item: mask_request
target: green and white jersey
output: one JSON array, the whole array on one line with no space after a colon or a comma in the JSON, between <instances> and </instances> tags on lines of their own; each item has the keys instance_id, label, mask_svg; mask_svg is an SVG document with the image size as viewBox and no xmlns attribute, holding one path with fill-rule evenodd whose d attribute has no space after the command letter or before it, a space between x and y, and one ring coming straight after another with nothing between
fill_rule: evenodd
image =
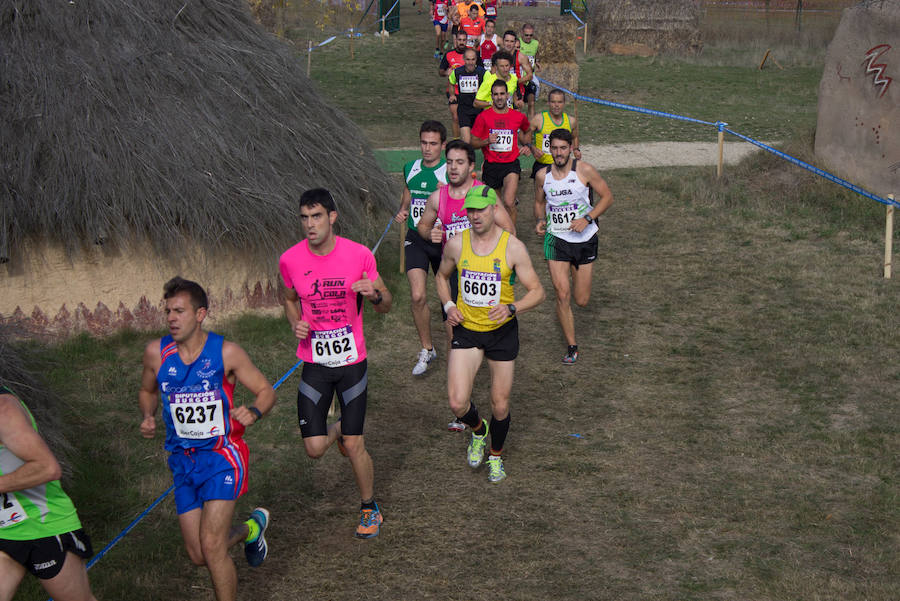
<instances>
[{"instance_id":1,"label":"green and white jersey","mask_svg":"<svg viewBox=\"0 0 900 601\"><path fill-rule=\"evenodd\" d=\"M58 479L50 482L21 491L7 492L0 492L0 539L11 540L31 540L53 536L80 529L81 525L73 503L63 490ZM9 474L25 463L0 443L0 474ZM36 422L27 407L19 400L21 406L30 419L32 427L37 431ZM8 389L0 385L0 394L15 395Z\"/></svg>"},{"instance_id":2,"label":"green and white jersey","mask_svg":"<svg viewBox=\"0 0 900 601\"><path fill-rule=\"evenodd\" d=\"M433 167L426 167L421 158L407 163L404 167L404 178L411 197L407 226L414 231L424 211L428 198L432 192L436 191L440 185L447 184L445 160L441 159L438 164Z\"/></svg>"}]
</instances>

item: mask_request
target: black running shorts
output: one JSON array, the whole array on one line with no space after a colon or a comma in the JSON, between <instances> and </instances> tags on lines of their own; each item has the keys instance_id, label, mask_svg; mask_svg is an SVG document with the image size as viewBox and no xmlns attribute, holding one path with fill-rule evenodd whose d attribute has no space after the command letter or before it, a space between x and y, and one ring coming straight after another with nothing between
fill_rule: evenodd
<instances>
[{"instance_id":1,"label":"black running shorts","mask_svg":"<svg viewBox=\"0 0 900 601\"><path fill-rule=\"evenodd\" d=\"M482 172L482 181L494 190L498 190L502 188L504 179L506 175L511 173L520 174L521 170L520 164L518 158L512 162L508 163L491 163L484 160Z\"/></svg>"},{"instance_id":2,"label":"black running shorts","mask_svg":"<svg viewBox=\"0 0 900 601\"><path fill-rule=\"evenodd\" d=\"M458 113L459 126L471 128L474 124L476 117L483 111L470 105L466 106L459 104Z\"/></svg>"},{"instance_id":3,"label":"black running shorts","mask_svg":"<svg viewBox=\"0 0 900 601\"><path fill-rule=\"evenodd\" d=\"M311 363L304 364L298 391L298 416L302 437L327 435L327 415L336 391L341 413L341 431L343 435L362 435L365 418L367 399L367 359L354 364L335 368Z\"/></svg>"},{"instance_id":4,"label":"black running shorts","mask_svg":"<svg viewBox=\"0 0 900 601\"><path fill-rule=\"evenodd\" d=\"M63 567L67 552L71 552L81 558L88 559L94 555L90 539L83 529L77 530L54 536L22 541L0 539L0 550L22 565L37 578L46 580L56 577Z\"/></svg>"},{"instance_id":5,"label":"black running shorts","mask_svg":"<svg viewBox=\"0 0 900 601\"><path fill-rule=\"evenodd\" d=\"M453 326L453 337L450 350L457 349L477 348L483 349L486 359L498 361L512 361L517 357L519 349L519 343L517 319L515 317L494 330L480 332L469 330L462 325Z\"/></svg>"},{"instance_id":6,"label":"black running shorts","mask_svg":"<svg viewBox=\"0 0 900 601\"><path fill-rule=\"evenodd\" d=\"M596 234L586 241L581 243L575 243L569 242L547 232L544 241L544 253L547 260L566 262L570 263L575 266L589 264L596 260L598 249L598 237Z\"/></svg>"},{"instance_id":7,"label":"black running shorts","mask_svg":"<svg viewBox=\"0 0 900 601\"><path fill-rule=\"evenodd\" d=\"M404 243L405 267L406 271L413 269L423 269L427 273L430 267L433 273L436 273L441 262L442 248L440 243L433 243L422 238L416 229L408 229Z\"/></svg>"}]
</instances>

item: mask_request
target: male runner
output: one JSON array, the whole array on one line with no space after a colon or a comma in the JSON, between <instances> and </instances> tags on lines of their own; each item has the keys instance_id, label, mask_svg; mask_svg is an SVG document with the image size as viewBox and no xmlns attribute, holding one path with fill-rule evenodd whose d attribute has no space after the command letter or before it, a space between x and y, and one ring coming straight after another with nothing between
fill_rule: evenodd
<instances>
[{"instance_id":1,"label":"male runner","mask_svg":"<svg viewBox=\"0 0 900 601\"><path fill-rule=\"evenodd\" d=\"M449 22L448 14L449 10L449 4L448 0L434 0L432 8L432 18L436 39L434 58L439 60L441 57L441 50L443 47Z\"/></svg>"},{"instance_id":2,"label":"male runner","mask_svg":"<svg viewBox=\"0 0 900 601\"><path fill-rule=\"evenodd\" d=\"M483 18L485 16L485 12L480 3L473 0L469 0L468 2L464 1L459 2L456 4L456 8L461 19L465 18L466 16L470 14L470 11L473 6L478 9L478 16Z\"/></svg>"},{"instance_id":3,"label":"male runner","mask_svg":"<svg viewBox=\"0 0 900 601\"><path fill-rule=\"evenodd\" d=\"M517 78L519 90L518 94L524 102L526 89L526 85L532 81L533 75L533 70L530 62L523 53L517 49L518 39L514 30L506 30L503 35L503 49L511 55L511 71ZM529 114L529 118L534 115Z\"/></svg>"},{"instance_id":4,"label":"male runner","mask_svg":"<svg viewBox=\"0 0 900 601\"><path fill-rule=\"evenodd\" d=\"M456 45L453 50L447 52L441 60L439 67L439 75L442 77L448 77L451 71L460 66L464 65L464 53L467 47L467 34L462 30L455 32L454 40ZM455 137L459 137L459 129L458 108L457 101L450 101L450 94L452 90L452 86L448 83L446 94L448 99L448 104L453 122L453 132Z\"/></svg>"},{"instance_id":5,"label":"male runner","mask_svg":"<svg viewBox=\"0 0 900 601\"><path fill-rule=\"evenodd\" d=\"M492 104L491 88L494 82L499 80L506 83L508 94L508 106L519 108L524 106L521 100L514 100L517 90L518 79L511 71L511 57L506 51L498 51L493 56L493 72L486 72L476 95L474 106L479 109L489 108Z\"/></svg>"},{"instance_id":6,"label":"male runner","mask_svg":"<svg viewBox=\"0 0 900 601\"><path fill-rule=\"evenodd\" d=\"M472 129L472 144L476 149L481 148L484 155L482 178L486 184L501 194L503 205L510 214L514 224L517 216L516 197L521 169L519 161L519 131L526 136L530 133L530 123L523 113L508 107L508 89L506 83L498 80L491 85L492 106L478 115ZM525 152L530 153L526 146Z\"/></svg>"},{"instance_id":7,"label":"male runner","mask_svg":"<svg viewBox=\"0 0 900 601\"><path fill-rule=\"evenodd\" d=\"M383 517L374 498L374 473L372 459L365 447L363 434L367 399L367 351L364 337L362 303L367 299L378 313L386 313L391 309L392 297L378 273L373 253L360 244L336 235L333 228L338 216L334 199L328 190L320 188L304 191L299 202L302 225L306 238L281 255L279 266L285 287L285 313L298 342L297 356L304 362L298 393L298 417L306 451L309 457L318 459L337 439L339 450L349 458L361 497L360 518L356 533L357 538L377 537ZM328 410L335 391L340 402L341 419L329 427L326 423Z\"/></svg>"},{"instance_id":8,"label":"male runner","mask_svg":"<svg viewBox=\"0 0 900 601\"><path fill-rule=\"evenodd\" d=\"M498 16L499 4L499 0L486 0L483 5L485 13L486 20L491 21L496 21Z\"/></svg>"},{"instance_id":9,"label":"male runner","mask_svg":"<svg viewBox=\"0 0 900 601\"><path fill-rule=\"evenodd\" d=\"M461 20L460 25L467 35L467 46L471 48L477 48L481 37L484 32L485 23L484 19L480 17L478 13L480 8L477 4L473 3L469 9L469 14Z\"/></svg>"},{"instance_id":10,"label":"male runner","mask_svg":"<svg viewBox=\"0 0 900 601\"><path fill-rule=\"evenodd\" d=\"M0 599L6 601L12 599L27 570L37 577L45 591L57 601L96 601L89 584L84 561L93 555L90 539L84 532L72 501L62 489L59 481L61 470L59 463L38 432L36 421L28 409L9 388L0 384Z\"/></svg>"},{"instance_id":11,"label":"male runner","mask_svg":"<svg viewBox=\"0 0 900 601\"><path fill-rule=\"evenodd\" d=\"M465 65L458 67L450 73L449 80L451 87L450 101L456 99L460 130L460 138L467 143L471 141L471 128L481 109L475 107L474 102L479 88L485 75L485 71L483 67L477 64L477 52L472 48L467 48L464 54Z\"/></svg>"},{"instance_id":12,"label":"male runner","mask_svg":"<svg viewBox=\"0 0 900 601\"><path fill-rule=\"evenodd\" d=\"M243 540L248 564L258 566L267 556L265 533L269 519L268 510L256 508L247 521L231 528L236 501L247 489L248 448L242 437L246 427L254 424L273 408L276 399L273 388L240 346L224 340L220 335L204 331L201 326L208 313L208 296L199 284L176 276L164 285L165 312L169 335L152 341L145 348L141 384L138 396L142 417L140 432L144 438L153 438L157 429L155 415L161 396L166 434L164 446L170 453L168 464L173 474L176 509L182 534L189 557L194 564L208 567L217 601L232 601L236 598L237 573L227 549ZM234 405L235 382L239 382L256 397L250 407Z\"/></svg>"},{"instance_id":13,"label":"male runner","mask_svg":"<svg viewBox=\"0 0 900 601\"><path fill-rule=\"evenodd\" d=\"M592 262L596 259L598 243L596 219L606 211L613 202L613 197L608 185L592 165L571 157L574 135L566 129L556 129L550 135L550 153L553 158L552 167L537 172L534 212L536 221L535 232L544 235L544 251L553 284L556 291L556 310L568 347L562 363L573 365L578 358L574 318L570 304L571 288L574 287L574 301L583 308L588 303L591 287ZM592 207L592 192L600 197ZM570 284L570 272L574 285Z\"/></svg>"},{"instance_id":14,"label":"male runner","mask_svg":"<svg viewBox=\"0 0 900 601\"><path fill-rule=\"evenodd\" d=\"M539 67L536 61L536 56L540 42L534 38L534 26L528 22L522 26L522 36L518 39L521 53L526 56L532 71L536 71ZM538 84L533 79L524 85L523 96L528 108L528 115L530 119L534 117L534 109L535 99L538 93Z\"/></svg>"},{"instance_id":15,"label":"male runner","mask_svg":"<svg viewBox=\"0 0 900 601\"><path fill-rule=\"evenodd\" d=\"M416 228L424 210L429 196L442 184L447 184L446 163L442 158L442 151L446 141L446 129L440 122L431 120L423 123L420 128L420 143L422 158L411 161L404 166L403 171L406 184L401 197L401 207L394 220L399 223L405 220L408 228L404 243L405 262L406 272L410 287L411 310L422 347L412 371L413 375L422 375L437 355L433 345L430 324L430 312L426 296L426 282L429 266L435 274L441 258L441 245L420 236Z\"/></svg>"},{"instance_id":16,"label":"male runner","mask_svg":"<svg viewBox=\"0 0 900 601\"><path fill-rule=\"evenodd\" d=\"M471 145L460 140L452 140L447 145L446 152L448 184L440 186L438 190L429 196L426 207L417 227L419 235L424 238L443 246L447 240L457 235L469 227L469 222L463 205L466 194L474 185L483 185L474 178L475 160L475 152ZM501 208L497 208L497 219L500 226L511 232L515 231L509 215ZM447 425L450 431L462 431L466 426L455 418ZM447 320L446 312L442 310L448 336L448 349L452 338L452 331ZM452 280L451 289L455 291L456 281Z\"/></svg>"},{"instance_id":17,"label":"male runner","mask_svg":"<svg viewBox=\"0 0 900 601\"><path fill-rule=\"evenodd\" d=\"M516 315L534 308L544 299L544 292L524 244L495 223L495 211L499 211L496 193L487 186L475 186L468 191L463 205L472 227L447 242L436 279L437 290L452 325L454 336L448 360L448 394L451 411L474 431L466 454L470 467L477 468L482 462L489 431L491 436L490 455L488 459L489 481L496 483L506 477L501 455L510 424L509 400L519 342ZM476 373L486 356L491 374L491 421L483 420L470 398ZM513 278L520 280L528 292L518 302L514 299ZM456 297L452 295L449 281L455 270L458 289Z\"/></svg>"},{"instance_id":18,"label":"male runner","mask_svg":"<svg viewBox=\"0 0 900 601\"><path fill-rule=\"evenodd\" d=\"M482 34L478 48L482 61L482 63L486 71L492 71L492 57L498 51L501 41L495 32L496 25L494 21L489 19L485 23L484 33Z\"/></svg>"},{"instance_id":19,"label":"male runner","mask_svg":"<svg viewBox=\"0 0 900 601\"><path fill-rule=\"evenodd\" d=\"M547 168L554 162L549 150L549 136L553 130L561 128L572 132L574 141L573 152L576 159L581 159L581 151L578 144L577 118L564 112L565 106L565 93L558 89L552 89L548 95L548 110L535 116L530 120L531 126L534 131L534 142L530 146L532 155L535 159L530 178L534 179L537 171Z\"/></svg>"}]
</instances>

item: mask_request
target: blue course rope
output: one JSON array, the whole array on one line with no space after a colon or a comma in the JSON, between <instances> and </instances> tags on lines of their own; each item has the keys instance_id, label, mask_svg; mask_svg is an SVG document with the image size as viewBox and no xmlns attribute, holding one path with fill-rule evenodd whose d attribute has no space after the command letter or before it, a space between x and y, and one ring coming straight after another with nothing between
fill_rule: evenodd
<instances>
[{"instance_id":1,"label":"blue course rope","mask_svg":"<svg viewBox=\"0 0 900 601\"><path fill-rule=\"evenodd\" d=\"M388 232L394 220L392 216L388 223L381 236L374 246L372 250L373 256L376 252Z\"/></svg>"},{"instance_id":2,"label":"blue course rope","mask_svg":"<svg viewBox=\"0 0 900 601\"><path fill-rule=\"evenodd\" d=\"M557 88L577 99L592 103L650 115L716 127L717 131L725 132L748 142L785 160L865 197L885 205L900 207L900 201L892 200L878 196L852 183L794 157L754 139L726 128L727 123L720 121L714 123L680 115L594 98L578 94L551 82L542 79L535 75L534 79L549 86Z\"/></svg>"},{"instance_id":3,"label":"blue course rope","mask_svg":"<svg viewBox=\"0 0 900 601\"><path fill-rule=\"evenodd\" d=\"M90 559L86 565L86 569L89 570L113 547L125 536L157 505L174 490L174 483L155 500L101 550ZM277 389L304 361L300 360L295 364L273 385L273 389ZM52 598L47 601L53 601Z\"/></svg>"}]
</instances>

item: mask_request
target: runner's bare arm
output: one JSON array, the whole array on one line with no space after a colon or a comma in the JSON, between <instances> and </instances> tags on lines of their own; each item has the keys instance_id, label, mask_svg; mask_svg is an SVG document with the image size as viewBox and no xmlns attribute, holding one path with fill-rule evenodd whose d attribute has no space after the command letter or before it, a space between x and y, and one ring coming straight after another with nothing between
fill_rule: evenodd
<instances>
[{"instance_id":1,"label":"runner's bare arm","mask_svg":"<svg viewBox=\"0 0 900 601\"><path fill-rule=\"evenodd\" d=\"M577 117L569 115L569 119L570 125L573 137L573 153L576 159L582 160L582 155L579 142L578 123Z\"/></svg>"},{"instance_id":2,"label":"runner's bare arm","mask_svg":"<svg viewBox=\"0 0 900 601\"><path fill-rule=\"evenodd\" d=\"M157 374L161 365L160 348L160 338L146 344L143 360L143 368L140 388L138 394L139 406L142 416L140 427L141 435L145 438L153 438L155 434L156 424L155 414L159 403L159 393L157 379Z\"/></svg>"},{"instance_id":3,"label":"runner's bare arm","mask_svg":"<svg viewBox=\"0 0 900 601\"><path fill-rule=\"evenodd\" d=\"M508 211L502 203L498 203L495 207L494 214L495 223L501 228L509 232L514 236L516 235L516 228Z\"/></svg>"},{"instance_id":4,"label":"runner's bare arm","mask_svg":"<svg viewBox=\"0 0 900 601\"><path fill-rule=\"evenodd\" d=\"M299 296L294 288L288 288L284 286L283 291L285 314L288 320L292 330L298 339L304 339L308 336L310 327L308 322L301 320Z\"/></svg>"},{"instance_id":5,"label":"runner's bare arm","mask_svg":"<svg viewBox=\"0 0 900 601\"><path fill-rule=\"evenodd\" d=\"M423 239L435 242L432 236L432 231L435 227L437 216L439 197L439 191L435 191L429 197L422 215L417 225L417 230L419 234Z\"/></svg>"},{"instance_id":6,"label":"runner's bare arm","mask_svg":"<svg viewBox=\"0 0 900 601\"><path fill-rule=\"evenodd\" d=\"M545 169L538 172L535 178L535 201L534 206L535 228L535 232L540 235L544 235L546 231L546 198L543 187L547 170Z\"/></svg>"},{"instance_id":7,"label":"runner's bare arm","mask_svg":"<svg viewBox=\"0 0 900 601\"><path fill-rule=\"evenodd\" d=\"M522 298L515 301L517 314L534 308L544 300L545 296L543 287L531 261L530 257L524 244L517 238L511 238L507 247L507 262L515 271L517 280L525 286L527 292Z\"/></svg>"},{"instance_id":8,"label":"runner's bare arm","mask_svg":"<svg viewBox=\"0 0 900 601\"><path fill-rule=\"evenodd\" d=\"M0 397L0 443L24 463L19 467L0 476L0 493L23 490L58 479L61 474L61 469L55 457L39 434L34 430L20 403L13 395L3 393Z\"/></svg>"},{"instance_id":9,"label":"runner's bare arm","mask_svg":"<svg viewBox=\"0 0 900 601\"><path fill-rule=\"evenodd\" d=\"M361 279L353 283L351 287L354 291L366 297L373 305L374 310L379 313L385 313L389 312L392 304L392 296L380 276L374 281L368 279L367 273L363 272ZM378 300L380 296L381 300Z\"/></svg>"},{"instance_id":10,"label":"runner's bare arm","mask_svg":"<svg viewBox=\"0 0 900 601\"><path fill-rule=\"evenodd\" d=\"M255 399L251 405L264 416L272 409L276 401L275 391L267 379L258 368L254 365L245 351L235 343L224 341L222 351L223 362L225 372L230 379L234 378L254 395ZM245 406L237 406L231 411L231 416L245 426L253 425L259 418Z\"/></svg>"},{"instance_id":11,"label":"runner's bare arm","mask_svg":"<svg viewBox=\"0 0 900 601\"><path fill-rule=\"evenodd\" d=\"M456 299L451 298L451 292L449 280L458 261L461 253L461 247L462 236L455 236L450 238L444 248L440 265L438 271L435 275L436 290L441 303L445 308L448 323L452 326L462 323L464 319L461 312L455 305ZM448 307L449 301L453 301L453 305Z\"/></svg>"},{"instance_id":12,"label":"runner's bare arm","mask_svg":"<svg viewBox=\"0 0 900 601\"><path fill-rule=\"evenodd\" d=\"M532 133L540 130L543 126L543 112L537 114L530 120L530 124ZM531 139L529 143L532 155L535 159L539 159L545 154L540 147L540 144L535 145Z\"/></svg>"},{"instance_id":13,"label":"runner's bare arm","mask_svg":"<svg viewBox=\"0 0 900 601\"><path fill-rule=\"evenodd\" d=\"M588 185L592 188L597 199L590 213L591 217L595 219L601 215L610 207L613 202L613 196L606 182L594 167L584 162L580 162L577 167L578 173Z\"/></svg>"},{"instance_id":14,"label":"runner's bare arm","mask_svg":"<svg viewBox=\"0 0 900 601\"><path fill-rule=\"evenodd\" d=\"M401 197L401 204L399 210L394 219L396 223L401 223L406 220L409 215L409 211L411 202L411 195L408 188L404 187Z\"/></svg>"}]
</instances>

